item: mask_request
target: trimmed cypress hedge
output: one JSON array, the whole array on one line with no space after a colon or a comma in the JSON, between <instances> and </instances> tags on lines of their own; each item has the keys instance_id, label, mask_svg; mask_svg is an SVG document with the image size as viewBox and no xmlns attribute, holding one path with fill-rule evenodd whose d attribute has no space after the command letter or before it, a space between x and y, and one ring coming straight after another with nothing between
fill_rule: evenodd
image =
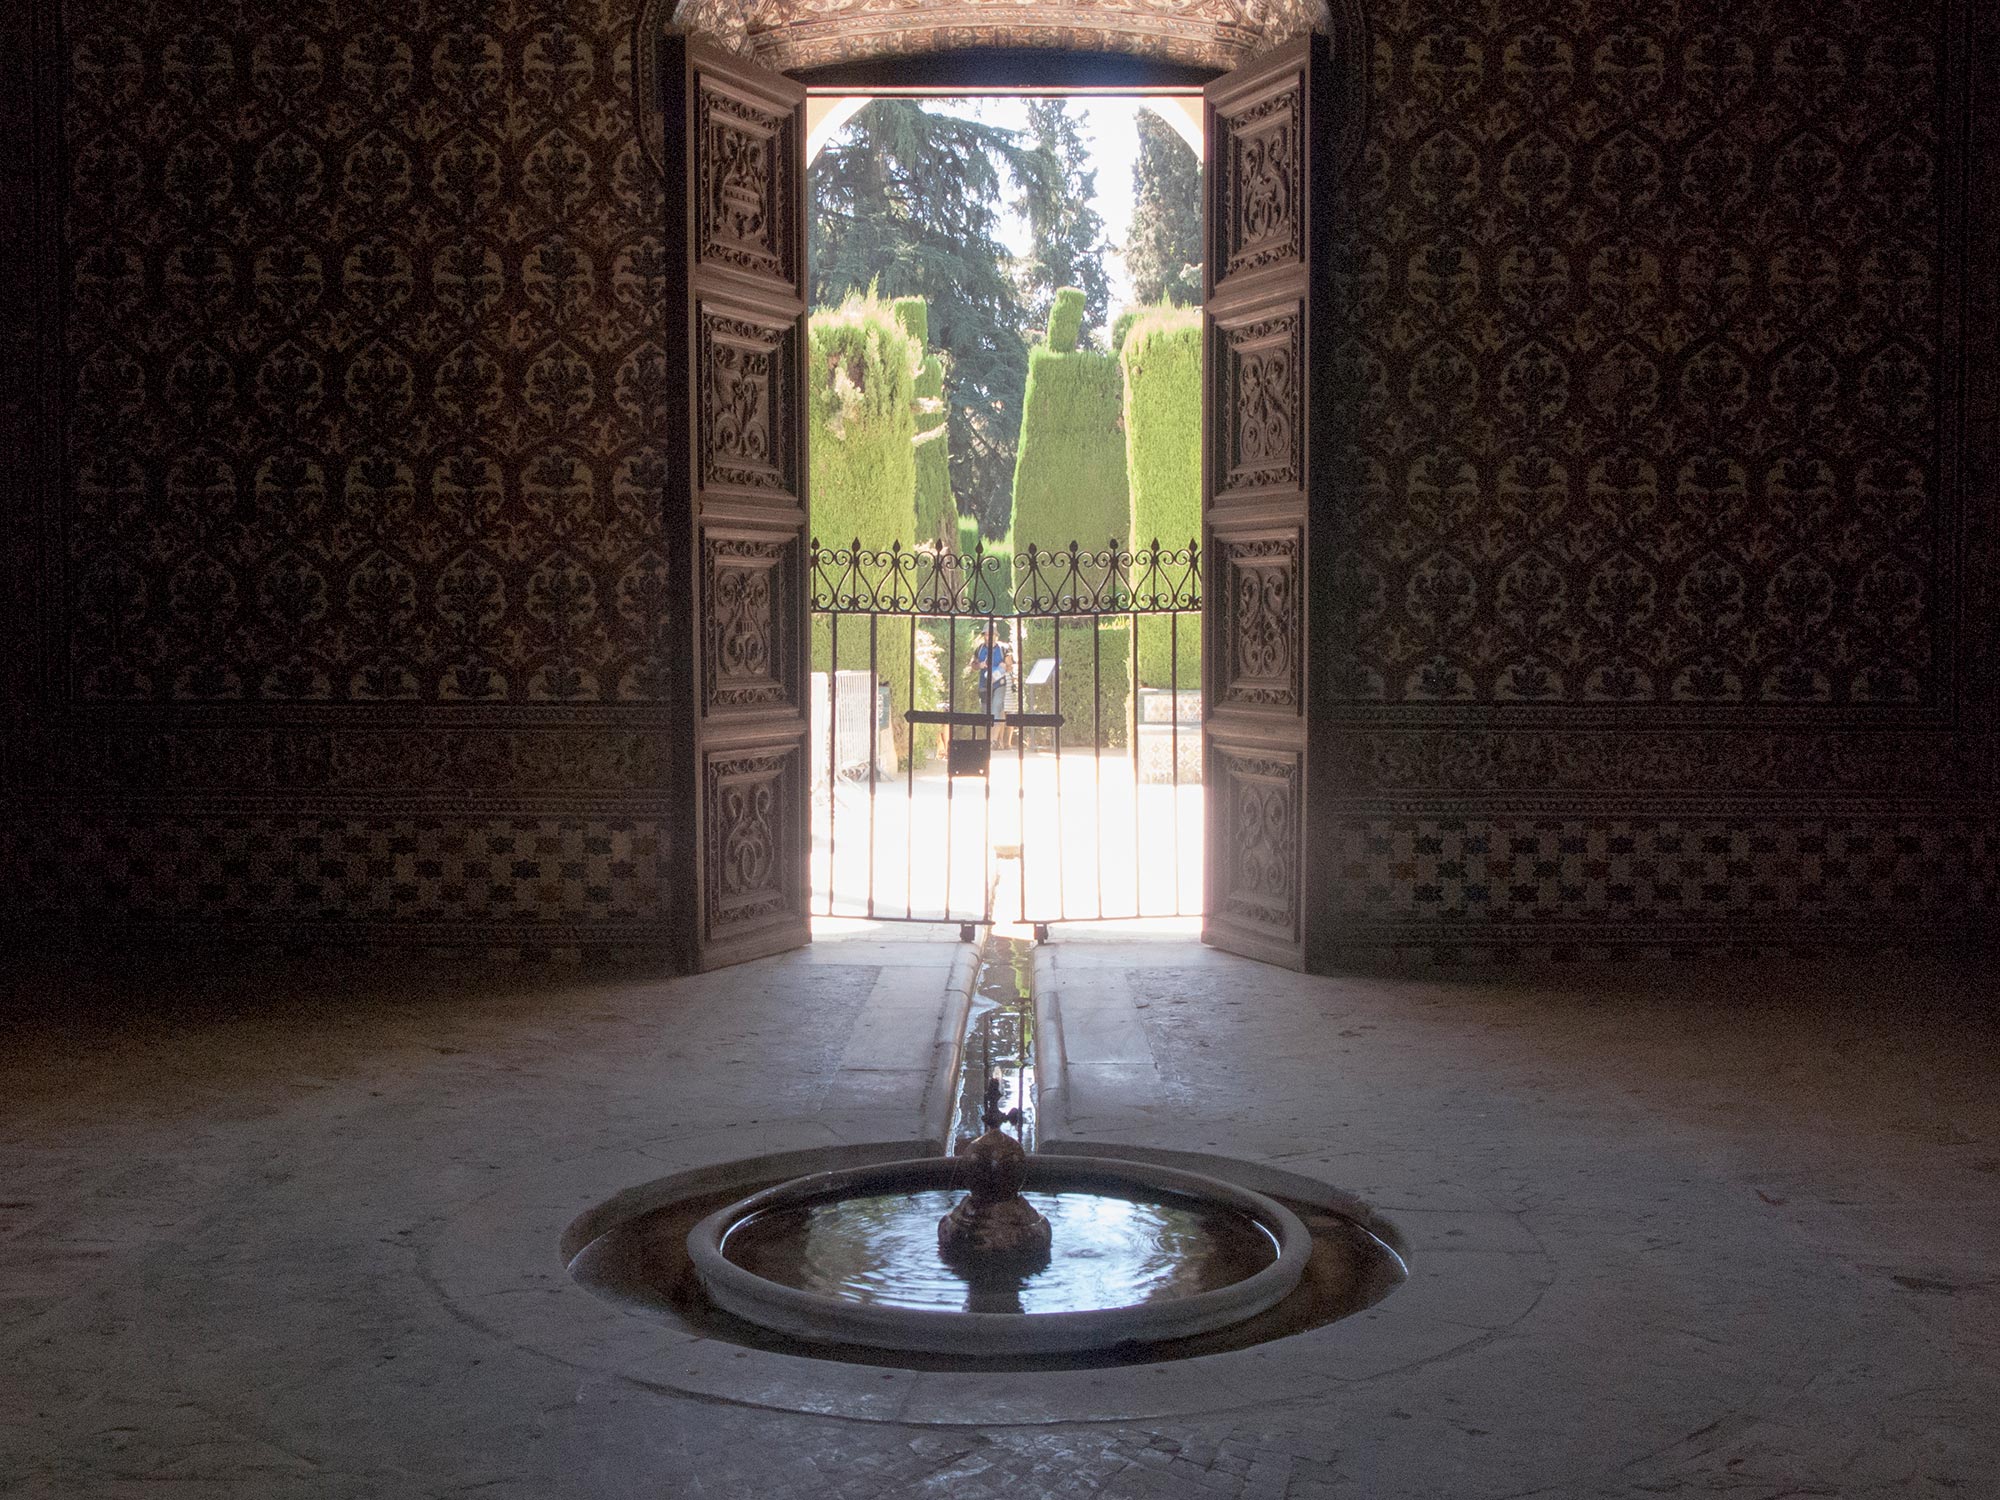
<instances>
[{"instance_id":1,"label":"trimmed cypress hedge","mask_svg":"<svg viewBox=\"0 0 2000 1500\"><path fill-rule=\"evenodd\" d=\"M1014 484L1012 535L1017 549L1035 545L1051 552L1065 550L1072 541L1089 550L1101 549L1112 537L1126 538L1131 520L1121 373L1115 356L1091 350L1062 353L1043 347L1032 350Z\"/></svg>"},{"instance_id":2,"label":"trimmed cypress hedge","mask_svg":"<svg viewBox=\"0 0 2000 1500\"><path fill-rule=\"evenodd\" d=\"M1082 330L1086 295L1077 288L1065 287L1056 292L1050 313L1046 335L1046 346L1056 353L1069 353L1077 350Z\"/></svg>"},{"instance_id":3,"label":"trimmed cypress hedge","mask_svg":"<svg viewBox=\"0 0 2000 1500\"><path fill-rule=\"evenodd\" d=\"M915 519L918 539L955 542L957 510L950 483L948 432L943 394L944 387L942 361L935 353L926 355L915 382L917 431L913 440L915 464Z\"/></svg>"},{"instance_id":4,"label":"trimmed cypress hedge","mask_svg":"<svg viewBox=\"0 0 2000 1500\"><path fill-rule=\"evenodd\" d=\"M1128 530L1135 548L1157 541L1164 548L1176 550L1199 538L1201 523L1201 310L1164 305L1142 310L1126 333L1120 357L1123 370L1124 410L1131 506ZM1173 679L1174 653L1169 621L1159 618L1141 620L1138 659L1139 680L1142 686L1169 686ZM1179 628L1179 679L1183 688L1199 685L1201 660L1198 622L1189 618Z\"/></svg>"},{"instance_id":5,"label":"trimmed cypress hedge","mask_svg":"<svg viewBox=\"0 0 2000 1500\"><path fill-rule=\"evenodd\" d=\"M915 417L915 537L918 541L937 540L953 546L956 542L957 512L950 484L943 360L928 348L928 304L926 298L909 296L894 299L891 306L922 357L912 385Z\"/></svg>"},{"instance_id":6,"label":"trimmed cypress hedge","mask_svg":"<svg viewBox=\"0 0 2000 1500\"><path fill-rule=\"evenodd\" d=\"M887 549L894 541L909 547L918 535L914 506L916 486L914 381L921 364L921 345L911 338L900 310L874 297L855 295L836 309L815 311L811 318L808 399L812 532L825 547L846 548L858 538L864 549ZM910 621L885 617L876 627L876 672L889 683L898 751L906 754L911 743L901 714L911 705ZM868 622L843 619L839 635L839 668L866 670L870 664ZM827 671L832 634L826 621L815 620L812 635L812 670ZM919 655L915 704L926 708L936 702L936 686ZM917 750L926 751L928 737L918 736Z\"/></svg>"},{"instance_id":7,"label":"trimmed cypress hedge","mask_svg":"<svg viewBox=\"0 0 2000 1500\"><path fill-rule=\"evenodd\" d=\"M1116 355L1075 348L1071 320L1080 321L1082 295L1065 288L1058 296L1048 344L1031 350L1015 476L1012 536L1016 549L1032 545L1051 553L1065 552L1072 541L1091 552L1129 536L1130 518L1121 372ZM1061 652L1066 717L1063 744L1088 744L1092 714L1074 710L1086 701L1078 695L1095 682L1107 744L1123 744L1130 707L1129 633L1120 628L1115 653L1107 626L1101 676L1089 672L1089 630L1065 629ZM1058 344L1057 333L1067 333L1072 347L1066 350Z\"/></svg>"},{"instance_id":8,"label":"trimmed cypress hedge","mask_svg":"<svg viewBox=\"0 0 2000 1500\"><path fill-rule=\"evenodd\" d=\"M982 541L977 517L960 514L956 521L957 552L970 555L981 547Z\"/></svg>"}]
</instances>

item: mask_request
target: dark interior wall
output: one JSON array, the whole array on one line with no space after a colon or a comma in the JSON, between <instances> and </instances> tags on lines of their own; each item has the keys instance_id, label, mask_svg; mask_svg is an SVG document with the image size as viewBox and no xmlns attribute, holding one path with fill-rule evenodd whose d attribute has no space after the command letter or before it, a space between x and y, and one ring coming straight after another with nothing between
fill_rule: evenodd
<instances>
[{"instance_id":1,"label":"dark interior wall","mask_svg":"<svg viewBox=\"0 0 2000 1500\"><path fill-rule=\"evenodd\" d=\"M0 898L49 927L530 943L648 940L668 858L657 818L674 653L652 632L667 574L654 521L667 384L652 351L653 187L632 144L629 12L614 0L543 4L33 2L0 9L0 183L12 208L0 230L6 575ZM1348 321L1355 439L1314 459L1342 494L1350 615L1316 624L1344 698L1335 900L1353 942L1519 947L1979 933L1996 902L1994 355L1994 22L1970 3L1366 0L1371 59Z\"/></svg>"},{"instance_id":2,"label":"dark interior wall","mask_svg":"<svg viewBox=\"0 0 2000 1500\"><path fill-rule=\"evenodd\" d=\"M1992 52L1956 4L1582 0L1525 6L1374 0L1365 146L1354 171L1355 244L1346 350L1356 440L1332 464L1343 493L1347 618L1332 623L1345 764L1336 881L1344 935L1359 943L1608 945L1978 932L2000 893L1993 740L1993 297Z\"/></svg>"},{"instance_id":3,"label":"dark interior wall","mask_svg":"<svg viewBox=\"0 0 2000 1500\"><path fill-rule=\"evenodd\" d=\"M668 395L656 325L660 198L632 125L630 7L611 0L505 4L314 0L134 4L71 0L11 7L45 61L38 116L61 124L62 152L42 165L40 215L62 235L43 301L61 300L62 421L39 430L51 482L14 495L42 554L12 575L34 594L37 670L18 690L6 848L12 893L45 916L122 926L538 943L652 938L662 869L659 747L671 654L662 640L661 427Z\"/></svg>"}]
</instances>

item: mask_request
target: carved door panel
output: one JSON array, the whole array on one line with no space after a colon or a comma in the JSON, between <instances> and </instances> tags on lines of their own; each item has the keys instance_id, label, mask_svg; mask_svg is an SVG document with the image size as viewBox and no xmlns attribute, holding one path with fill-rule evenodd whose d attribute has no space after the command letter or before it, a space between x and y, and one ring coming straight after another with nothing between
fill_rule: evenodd
<instances>
[{"instance_id":1,"label":"carved door panel","mask_svg":"<svg viewBox=\"0 0 2000 1500\"><path fill-rule=\"evenodd\" d=\"M1320 513L1333 502L1327 468L1314 453L1315 433L1330 433L1332 206L1337 128L1330 48L1324 36L1311 36L1225 75L1206 88L1204 450L1206 886L1204 940L1224 949L1291 967L1307 967L1329 938L1314 895L1327 887L1314 865L1332 843L1312 833L1331 796L1322 711L1315 715L1312 630L1333 572Z\"/></svg>"},{"instance_id":2,"label":"carved door panel","mask_svg":"<svg viewBox=\"0 0 2000 1500\"><path fill-rule=\"evenodd\" d=\"M658 69L666 198L667 368L683 383L668 442L666 525L676 572L670 638L680 644L671 817L675 847L665 851L671 934L687 968L712 968L796 946L808 940L807 644L803 572L807 509L803 354L805 334L804 93L794 83L687 37L660 38Z\"/></svg>"}]
</instances>

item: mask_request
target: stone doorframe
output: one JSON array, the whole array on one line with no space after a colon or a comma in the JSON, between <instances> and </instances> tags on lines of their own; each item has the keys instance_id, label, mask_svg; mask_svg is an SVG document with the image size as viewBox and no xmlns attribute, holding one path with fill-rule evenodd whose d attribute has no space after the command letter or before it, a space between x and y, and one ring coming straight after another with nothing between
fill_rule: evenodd
<instances>
[{"instance_id":1,"label":"stone doorframe","mask_svg":"<svg viewBox=\"0 0 2000 1500\"><path fill-rule=\"evenodd\" d=\"M706 970L807 942L811 814L805 757L806 609L800 558L806 535L804 87L782 76L702 38L674 32L641 41L640 98L657 101L660 117L643 123L667 181L668 369L684 371L686 426L671 437L665 518L678 578L669 630L689 651L674 766L667 921L683 967ZM1339 500L1312 461L1312 435L1334 421L1332 279L1341 170L1359 134L1361 52L1351 31L1344 49L1315 32L1216 78L1206 89L1207 290L1204 395L1204 685L1208 839L1204 941L1287 967L1319 966L1334 942L1312 861L1327 849L1333 775L1329 715L1314 712L1327 672L1314 670L1310 625L1332 617L1333 562L1327 540ZM1019 43L1020 28L993 27L993 48ZM883 59L886 85L903 65ZM844 69L843 88L866 88Z\"/></svg>"}]
</instances>

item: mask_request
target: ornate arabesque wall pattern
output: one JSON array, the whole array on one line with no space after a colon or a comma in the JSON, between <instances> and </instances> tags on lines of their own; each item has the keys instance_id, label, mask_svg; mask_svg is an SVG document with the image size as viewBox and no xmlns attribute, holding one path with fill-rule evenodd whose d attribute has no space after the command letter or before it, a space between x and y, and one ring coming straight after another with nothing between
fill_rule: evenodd
<instances>
[{"instance_id":1,"label":"ornate arabesque wall pattern","mask_svg":"<svg viewBox=\"0 0 2000 1500\"><path fill-rule=\"evenodd\" d=\"M1371 3L1371 118L1355 179L1342 372L1354 439L1320 461L1341 489L1345 616L1326 623L1346 771L1332 881L1352 941L1493 947L1976 935L1989 931L2000 892L1992 672L1994 354L1992 20L1950 0L1905 7L1793 1L1454 5Z\"/></svg>"},{"instance_id":2,"label":"ornate arabesque wall pattern","mask_svg":"<svg viewBox=\"0 0 2000 1500\"><path fill-rule=\"evenodd\" d=\"M657 513L667 389L657 326L661 196L640 157L625 95L629 44L610 5L401 6L344 0L300 7L111 6L69 5L68 357L73 368L70 691L77 701L646 701L657 697L663 661L649 627L664 574Z\"/></svg>"},{"instance_id":3,"label":"ornate arabesque wall pattern","mask_svg":"<svg viewBox=\"0 0 2000 1500\"><path fill-rule=\"evenodd\" d=\"M376 0L127 6L72 0L39 6L42 45L69 74L57 108L65 143L59 285L67 423L41 523L46 667L13 764L26 807L4 836L12 865L47 916L176 929L191 919L257 937L328 931L478 943L640 941L655 937L665 850L659 816L666 689L676 666L661 637L668 569L660 523L668 388L659 333L662 195L633 131L631 9L623 3L380 3Z\"/></svg>"},{"instance_id":4,"label":"ornate arabesque wall pattern","mask_svg":"<svg viewBox=\"0 0 2000 1500\"><path fill-rule=\"evenodd\" d=\"M1358 181L1355 374L1360 384L1360 627L1352 694L1391 701L1940 704L1949 691L1955 618L1940 447L1941 299L1950 295L1961 250L1943 241L1943 7L1762 2L1728 7L1564 5L1467 7L1467 21L1384 17L1372 129Z\"/></svg>"},{"instance_id":5,"label":"ornate arabesque wall pattern","mask_svg":"<svg viewBox=\"0 0 2000 1500\"><path fill-rule=\"evenodd\" d=\"M1970 5L1684 0L1370 0L1366 148L1356 167L1346 369L1355 442L1305 459L1340 495L1349 615L1313 621L1316 668L1338 672L1345 779L1332 879L1355 940L1425 945L1754 941L1978 924L1996 901L1993 283L1994 19ZM646 932L669 861L656 818L667 677L658 506L668 376L655 357L659 201L632 130L633 11L612 1L111 5L38 0L6 18L6 182L32 211L0 250L26 315L12 322L0 407L25 459L6 476L10 634L7 817L0 841L10 892L49 915L130 929L548 943L626 940ZM1114 47L1221 65L1265 47L1305 12L1288 7L1095 7L917 7L873 1L806 8L782 37L775 5L726 8L780 65L993 42ZM1277 617L1263 588L1242 591L1254 639ZM743 832L731 857L755 874L759 843Z\"/></svg>"}]
</instances>

